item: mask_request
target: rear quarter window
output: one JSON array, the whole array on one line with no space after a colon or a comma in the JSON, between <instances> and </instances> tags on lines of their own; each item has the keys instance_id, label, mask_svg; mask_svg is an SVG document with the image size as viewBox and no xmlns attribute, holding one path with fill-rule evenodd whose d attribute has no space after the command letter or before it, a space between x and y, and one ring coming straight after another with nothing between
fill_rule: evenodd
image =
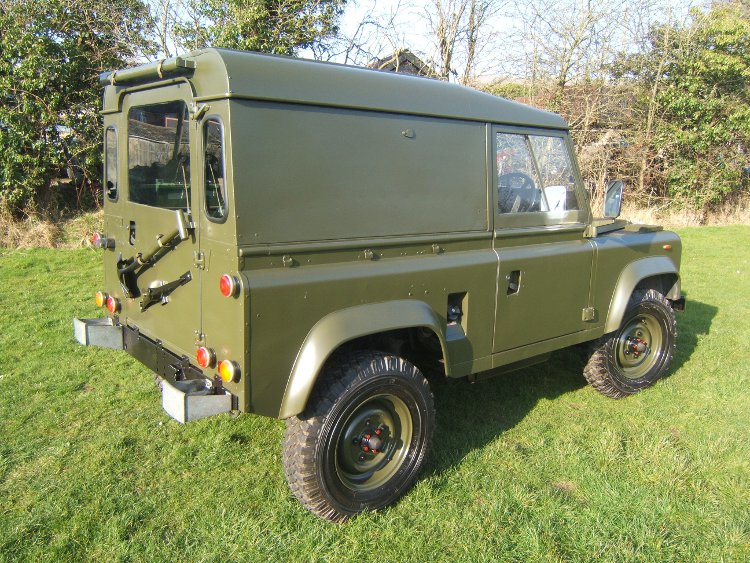
<instances>
[{"instance_id":1,"label":"rear quarter window","mask_svg":"<svg viewBox=\"0 0 750 563\"><path fill-rule=\"evenodd\" d=\"M204 160L205 210L208 217L216 221L222 221L226 218L227 207L224 153L223 130L221 122L216 118L208 118L204 125Z\"/></svg>"}]
</instances>

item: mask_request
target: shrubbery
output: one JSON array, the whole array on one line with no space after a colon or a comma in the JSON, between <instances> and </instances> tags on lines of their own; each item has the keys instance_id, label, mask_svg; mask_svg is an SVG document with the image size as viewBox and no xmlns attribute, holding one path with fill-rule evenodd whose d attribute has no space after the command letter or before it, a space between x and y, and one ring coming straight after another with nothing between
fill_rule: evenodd
<instances>
[{"instance_id":1,"label":"shrubbery","mask_svg":"<svg viewBox=\"0 0 750 563\"><path fill-rule=\"evenodd\" d=\"M653 25L636 47L609 43L609 53L625 50L620 56L600 55L593 39L606 28L601 20L582 21L580 42L568 45L572 40L562 22L555 40L546 35L539 44L547 49L540 61L548 66L545 74L534 67L525 80L490 86L489 91L559 112L570 122L576 139L581 168L596 201L608 178L623 177L629 187L628 199L645 206L689 208L699 213L747 198L750 143L750 11L742 0L728 0L703 11L695 10L685 22ZM39 209L54 217L60 207L91 208L98 201L101 179L101 134L99 72L129 65L160 50L169 54L167 31L181 50L211 45L293 54L300 48L321 49L335 36L345 0L232 0L182 1L188 16L180 20L164 12L157 23L143 0L5 0L0 6L0 205L17 215ZM171 3L151 3L166 10ZM607 14L590 12L601 19Z\"/></svg>"}]
</instances>

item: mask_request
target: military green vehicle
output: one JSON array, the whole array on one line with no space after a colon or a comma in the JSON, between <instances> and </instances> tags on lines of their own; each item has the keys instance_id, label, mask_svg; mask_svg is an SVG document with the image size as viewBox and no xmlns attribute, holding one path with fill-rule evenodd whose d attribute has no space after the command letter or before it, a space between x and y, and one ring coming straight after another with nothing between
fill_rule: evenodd
<instances>
[{"instance_id":1,"label":"military green vehicle","mask_svg":"<svg viewBox=\"0 0 750 563\"><path fill-rule=\"evenodd\" d=\"M73 322L81 343L124 349L158 374L164 410L181 422L232 410L286 419L282 462L292 492L312 513L336 521L392 503L411 487L425 461L436 420L429 380L456 378L472 381L544 361L554 350L590 342L591 352L583 374L596 390L616 399L642 390L665 374L672 358L676 334L674 310L683 308L679 274L681 243L674 233L617 220L623 183L612 182L607 197L607 218L594 220L582 183L567 124L557 115L439 81L340 65L234 51L206 49L181 57L109 73L102 76L105 159L104 231L93 238L103 252L104 284L95 299L108 315Z\"/></svg>"}]
</instances>

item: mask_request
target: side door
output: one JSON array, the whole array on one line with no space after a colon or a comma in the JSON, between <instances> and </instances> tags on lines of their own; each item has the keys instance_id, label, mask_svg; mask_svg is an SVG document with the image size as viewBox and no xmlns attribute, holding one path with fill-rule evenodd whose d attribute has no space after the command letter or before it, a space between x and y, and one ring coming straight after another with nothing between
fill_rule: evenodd
<instances>
[{"instance_id":1,"label":"side door","mask_svg":"<svg viewBox=\"0 0 750 563\"><path fill-rule=\"evenodd\" d=\"M503 352L586 329L583 313L588 304L593 255L593 247L583 235L589 215L588 207L585 203L579 172L575 169L570 139L565 131L506 128L495 127L492 136L496 155L495 212L494 245L499 261L493 353Z\"/></svg>"},{"instance_id":2,"label":"side door","mask_svg":"<svg viewBox=\"0 0 750 563\"><path fill-rule=\"evenodd\" d=\"M121 235L117 243L115 267L124 295L121 317L123 322L136 327L145 335L160 342L173 351L193 357L196 337L201 331L200 304L200 270L197 264L200 251L200 232L194 226L199 204L191 183L202 171L195 141L196 131L189 112L193 94L187 83L129 93L124 99L122 108L126 140L122 156L126 188L120 196L119 217Z\"/></svg>"}]
</instances>

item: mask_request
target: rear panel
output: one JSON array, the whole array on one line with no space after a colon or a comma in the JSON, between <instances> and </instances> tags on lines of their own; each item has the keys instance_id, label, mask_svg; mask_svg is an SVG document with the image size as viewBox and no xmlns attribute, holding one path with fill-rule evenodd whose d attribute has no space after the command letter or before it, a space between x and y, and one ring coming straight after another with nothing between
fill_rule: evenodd
<instances>
[{"instance_id":1,"label":"rear panel","mask_svg":"<svg viewBox=\"0 0 750 563\"><path fill-rule=\"evenodd\" d=\"M228 116L226 105L219 102L199 113L196 121L191 89L187 81L162 87L144 89L124 94L120 113L105 114L107 189L105 193L105 234L114 240L114 247L105 251L105 290L119 301L118 317L121 323L137 329L141 335L194 363L196 346L203 345L215 349L217 360L230 359L238 364L241 374L246 371L244 290L229 299L220 294L218 280L225 272L240 280L236 243L236 224L231 208L231 156L227 150ZM224 385L243 402L245 383L242 379ZM214 378L217 370L209 368L203 370L205 377Z\"/></svg>"}]
</instances>

